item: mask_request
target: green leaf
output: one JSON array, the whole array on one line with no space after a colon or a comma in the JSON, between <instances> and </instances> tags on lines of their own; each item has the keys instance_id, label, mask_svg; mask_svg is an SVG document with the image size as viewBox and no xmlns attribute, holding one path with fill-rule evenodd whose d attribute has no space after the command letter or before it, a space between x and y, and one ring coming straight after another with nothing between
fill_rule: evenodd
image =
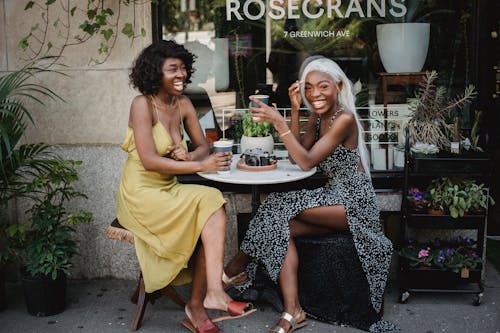
<instances>
[{"instance_id":1,"label":"green leaf","mask_svg":"<svg viewBox=\"0 0 500 333\"><path fill-rule=\"evenodd\" d=\"M141 28L141 36L144 37L146 36L146 30L143 28Z\"/></svg>"},{"instance_id":2,"label":"green leaf","mask_svg":"<svg viewBox=\"0 0 500 333\"><path fill-rule=\"evenodd\" d=\"M53 44L49 41L47 44L47 49L50 50L53 46Z\"/></svg>"},{"instance_id":3,"label":"green leaf","mask_svg":"<svg viewBox=\"0 0 500 333\"><path fill-rule=\"evenodd\" d=\"M77 7L76 6L72 8L71 7L70 14L72 16L74 16L75 10L76 12Z\"/></svg>"},{"instance_id":4,"label":"green leaf","mask_svg":"<svg viewBox=\"0 0 500 333\"><path fill-rule=\"evenodd\" d=\"M134 35L133 28L131 23L125 23L123 29L121 31L123 34L130 38L132 38Z\"/></svg>"},{"instance_id":5,"label":"green leaf","mask_svg":"<svg viewBox=\"0 0 500 333\"><path fill-rule=\"evenodd\" d=\"M28 1L28 2L25 7L24 10L27 10L32 8L34 4L34 1Z\"/></svg>"},{"instance_id":6,"label":"green leaf","mask_svg":"<svg viewBox=\"0 0 500 333\"><path fill-rule=\"evenodd\" d=\"M89 9L87 12L87 17L91 20L93 20L97 13L97 10L93 9Z\"/></svg>"},{"instance_id":7,"label":"green leaf","mask_svg":"<svg viewBox=\"0 0 500 333\"><path fill-rule=\"evenodd\" d=\"M23 38L18 42L18 43L17 47L22 50L24 50L28 48L29 44L28 40L28 36L27 36Z\"/></svg>"},{"instance_id":8,"label":"green leaf","mask_svg":"<svg viewBox=\"0 0 500 333\"><path fill-rule=\"evenodd\" d=\"M56 2L56 0L47 0L46 3L46 5L50 5Z\"/></svg>"},{"instance_id":9,"label":"green leaf","mask_svg":"<svg viewBox=\"0 0 500 333\"><path fill-rule=\"evenodd\" d=\"M112 29L108 29L106 30L102 30L101 32L103 35L106 41L108 41L111 37L113 35L113 31Z\"/></svg>"}]
</instances>

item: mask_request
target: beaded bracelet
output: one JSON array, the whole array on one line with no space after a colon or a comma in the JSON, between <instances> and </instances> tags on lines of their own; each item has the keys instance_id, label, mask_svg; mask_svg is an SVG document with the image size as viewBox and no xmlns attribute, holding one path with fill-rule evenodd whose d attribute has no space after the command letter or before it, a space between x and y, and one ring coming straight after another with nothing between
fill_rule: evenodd
<instances>
[{"instance_id":1,"label":"beaded bracelet","mask_svg":"<svg viewBox=\"0 0 500 333\"><path fill-rule=\"evenodd\" d=\"M282 138L287 135L291 133L291 130L287 130L286 132L282 133L281 133L278 135Z\"/></svg>"}]
</instances>

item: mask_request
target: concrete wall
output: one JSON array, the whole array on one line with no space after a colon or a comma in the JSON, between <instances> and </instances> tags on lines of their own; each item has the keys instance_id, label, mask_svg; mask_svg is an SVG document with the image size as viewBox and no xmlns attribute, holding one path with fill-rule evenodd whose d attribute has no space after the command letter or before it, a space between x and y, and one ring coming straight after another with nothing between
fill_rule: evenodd
<instances>
[{"instance_id":1,"label":"concrete wall","mask_svg":"<svg viewBox=\"0 0 500 333\"><path fill-rule=\"evenodd\" d=\"M89 200L76 202L72 206L91 211L94 215L94 220L91 224L78 227L78 240L80 244L80 255L75 258L74 277L92 277L113 276L121 278L133 278L137 276L135 254L129 246L106 240L104 236L105 228L115 217L116 195L122 163L127 156L119 147L124 137L128 119L129 106L132 99L138 93L129 86L128 80L129 68L140 50L151 43L151 24L150 5L148 3L140 6L122 6L119 16L122 22L132 22L134 9L136 25L146 28L146 37L135 39L133 43L126 36L119 36L113 51L105 63L100 65L89 64L90 59L97 56L99 40L95 37L84 44L67 48L61 61L66 67L55 67L65 75L59 75L52 73L41 75L35 79L59 95L66 101L47 101L46 106L29 105L29 109L36 123L36 127L30 126L27 131L25 142L44 142L59 146L58 151L62 156L83 161L78 188L89 196ZM27 63L27 55L17 48L18 41L28 33L33 25L41 22L40 9L24 10L27 1L0 0L0 75L20 68ZM62 41L57 38L57 31L52 27L49 37L55 46ZM114 12L118 14L117 1L107 1L106 4L113 8ZM23 202L18 206L18 218L22 220ZM62 13L57 11L51 13L52 19ZM79 33L74 27L70 31L71 35ZM37 0L37 4L44 4L46 0ZM82 1L71 2L70 6L79 2L82 6ZM56 3L52 8L57 9L60 5Z\"/></svg>"}]
</instances>

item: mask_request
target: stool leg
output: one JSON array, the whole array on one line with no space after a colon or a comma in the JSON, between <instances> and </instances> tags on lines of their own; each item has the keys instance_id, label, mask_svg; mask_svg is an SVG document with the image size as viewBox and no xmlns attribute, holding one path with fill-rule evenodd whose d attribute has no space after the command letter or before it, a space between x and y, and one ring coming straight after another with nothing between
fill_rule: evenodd
<instances>
[{"instance_id":1,"label":"stool leg","mask_svg":"<svg viewBox=\"0 0 500 333\"><path fill-rule=\"evenodd\" d=\"M145 311L148 299L146 294L145 289L144 281L141 274L139 281L139 285L138 288L132 297L137 293L137 303L135 313L130 328L131 331L136 331L140 325Z\"/></svg>"},{"instance_id":2,"label":"stool leg","mask_svg":"<svg viewBox=\"0 0 500 333\"><path fill-rule=\"evenodd\" d=\"M138 279L138 281L136 287L136 288L130 297L131 302L135 304L137 304L138 299L140 291L141 282L142 278L142 273L141 273Z\"/></svg>"},{"instance_id":3,"label":"stool leg","mask_svg":"<svg viewBox=\"0 0 500 333\"><path fill-rule=\"evenodd\" d=\"M162 294L170 298L174 303L178 305L184 309L186 302L184 298L180 295L178 293L171 285L164 287L161 291Z\"/></svg>"}]
</instances>

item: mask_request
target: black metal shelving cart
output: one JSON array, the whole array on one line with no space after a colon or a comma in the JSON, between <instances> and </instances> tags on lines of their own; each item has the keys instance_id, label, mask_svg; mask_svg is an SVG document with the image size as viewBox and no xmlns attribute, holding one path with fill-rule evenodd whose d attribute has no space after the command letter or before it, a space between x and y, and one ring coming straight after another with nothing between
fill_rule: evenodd
<instances>
[{"instance_id":1,"label":"black metal shelving cart","mask_svg":"<svg viewBox=\"0 0 500 333\"><path fill-rule=\"evenodd\" d=\"M472 230L476 236L475 251L484 259L485 239L487 223L487 210L484 214L476 215L466 215L456 218L446 215L436 216L413 210L406 199L406 195L411 186L422 186L429 183L433 179L444 176L470 178L487 183L491 176L491 159L487 154L467 155L452 155L444 157L428 158L415 158L410 155L408 130L406 133L405 164L403 186L401 241L401 247L407 246L409 241L408 232L412 229L440 230ZM482 281L484 265L473 269L456 272L430 267L411 267L407 258L400 256L399 261L398 279L400 288L399 302L406 303L412 293L425 292L474 294L473 305L480 305L484 290Z\"/></svg>"}]
</instances>

